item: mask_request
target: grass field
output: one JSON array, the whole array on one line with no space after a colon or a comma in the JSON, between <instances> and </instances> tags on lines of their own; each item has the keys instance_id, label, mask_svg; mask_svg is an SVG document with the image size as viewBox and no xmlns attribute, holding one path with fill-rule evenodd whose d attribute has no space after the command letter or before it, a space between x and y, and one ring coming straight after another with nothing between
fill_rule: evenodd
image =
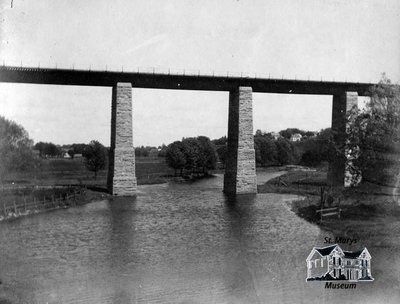
<instances>
[{"instance_id":1,"label":"grass field","mask_svg":"<svg viewBox=\"0 0 400 304\"><path fill-rule=\"evenodd\" d=\"M77 185L81 185L102 187L106 187L107 179L107 169L99 171L95 180L94 173L86 169L83 159L43 159L39 168L34 171L13 173L8 175L3 181L3 187L18 186L54 186ZM161 183L165 182L167 177L174 174L174 170L167 166L164 158L152 158L138 157L136 160L136 173L138 184L148 184Z\"/></svg>"}]
</instances>

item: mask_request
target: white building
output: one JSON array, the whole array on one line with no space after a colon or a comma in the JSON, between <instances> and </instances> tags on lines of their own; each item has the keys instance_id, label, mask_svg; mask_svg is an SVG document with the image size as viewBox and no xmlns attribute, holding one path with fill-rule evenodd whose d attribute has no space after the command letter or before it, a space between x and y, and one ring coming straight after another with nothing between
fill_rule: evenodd
<instances>
[{"instance_id":1,"label":"white building","mask_svg":"<svg viewBox=\"0 0 400 304\"><path fill-rule=\"evenodd\" d=\"M336 280L342 280L357 281L359 280L372 281L373 279L371 275L371 256L366 248L359 251L349 252L351 251L343 251L337 244L320 248L314 247L307 258L307 281L314 280L321 280L325 281Z\"/></svg>"},{"instance_id":2,"label":"white building","mask_svg":"<svg viewBox=\"0 0 400 304\"><path fill-rule=\"evenodd\" d=\"M302 137L302 135L298 133L295 133L291 135L290 141L294 142L301 141Z\"/></svg>"},{"instance_id":3,"label":"white building","mask_svg":"<svg viewBox=\"0 0 400 304\"><path fill-rule=\"evenodd\" d=\"M280 138L282 136L278 133L276 132L272 132L270 133L274 140L276 140Z\"/></svg>"}]
</instances>

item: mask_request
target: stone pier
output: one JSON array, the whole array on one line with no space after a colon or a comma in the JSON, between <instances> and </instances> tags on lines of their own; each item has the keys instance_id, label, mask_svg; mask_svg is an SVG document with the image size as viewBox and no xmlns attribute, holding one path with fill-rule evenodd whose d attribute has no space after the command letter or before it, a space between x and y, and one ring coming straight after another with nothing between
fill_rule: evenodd
<instances>
[{"instance_id":1,"label":"stone pier","mask_svg":"<svg viewBox=\"0 0 400 304\"><path fill-rule=\"evenodd\" d=\"M241 87L229 93L229 98L228 138L228 149L226 161L226 166L224 178L224 192L228 194L242 194L257 193L257 185L256 172L253 127L252 94L252 87Z\"/></svg>"},{"instance_id":2,"label":"stone pier","mask_svg":"<svg viewBox=\"0 0 400 304\"><path fill-rule=\"evenodd\" d=\"M131 83L118 83L113 87L112 94L112 105L111 128L111 140L109 160L109 164L108 179L107 183L109 192L118 196L131 196L136 194L137 188L137 182L135 172L135 156L133 144L132 117L132 87Z\"/></svg>"},{"instance_id":3,"label":"stone pier","mask_svg":"<svg viewBox=\"0 0 400 304\"><path fill-rule=\"evenodd\" d=\"M335 156L329 165L328 176L328 183L333 186L345 186L345 176L350 174L347 168L348 168L349 160L346 155L346 139L347 117L354 106L358 106L358 92L344 92L333 96L332 115L332 130L334 145L336 149Z\"/></svg>"}]
</instances>

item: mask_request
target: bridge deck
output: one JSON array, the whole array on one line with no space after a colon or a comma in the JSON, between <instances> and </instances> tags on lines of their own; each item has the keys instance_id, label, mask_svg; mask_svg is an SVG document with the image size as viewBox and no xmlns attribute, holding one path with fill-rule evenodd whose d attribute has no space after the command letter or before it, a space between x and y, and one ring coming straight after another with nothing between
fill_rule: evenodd
<instances>
[{"instance_id":1,"label":"bridge deck","mask_svg":"<svg viewBox=\"0 0 400 304\"><path fill-rule=\"evenodd\" d=\"M361 96L368 95L368 88L374 84L368 83L361 83L297 80L242 77L219 76L203 75L178 75L150 73L82 70L39 68L30 68L7 66L0 66L0 82L66 85L91 86L113 86L118 82L131 82L133 87L142 88L187 90L231 91L240 86L251 86L254 92L296 94L332 95L346 91L352 91L356 92Z\"/></svg>"}]
</instances>

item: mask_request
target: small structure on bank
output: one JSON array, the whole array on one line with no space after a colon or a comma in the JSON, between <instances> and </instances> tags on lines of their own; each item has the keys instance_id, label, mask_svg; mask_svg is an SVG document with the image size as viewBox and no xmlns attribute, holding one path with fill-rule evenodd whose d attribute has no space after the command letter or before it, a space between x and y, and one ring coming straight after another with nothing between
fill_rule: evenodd
<instances>
[{"instance_id":1,"label":"small structure on bank","mask_svg":"<svg viewBox=\"0 0 400 304\"><path fill-rule=\"evenodd\" d=\"M307 281L333 281L337 280L360 281L370 281L374 280L371 275L371 256L366 247L361 250L352 252L342 250L339 245L336 244L325 247L318 248L314 246L306 260L307 264Z\"/></svg>"}]
</instances>

